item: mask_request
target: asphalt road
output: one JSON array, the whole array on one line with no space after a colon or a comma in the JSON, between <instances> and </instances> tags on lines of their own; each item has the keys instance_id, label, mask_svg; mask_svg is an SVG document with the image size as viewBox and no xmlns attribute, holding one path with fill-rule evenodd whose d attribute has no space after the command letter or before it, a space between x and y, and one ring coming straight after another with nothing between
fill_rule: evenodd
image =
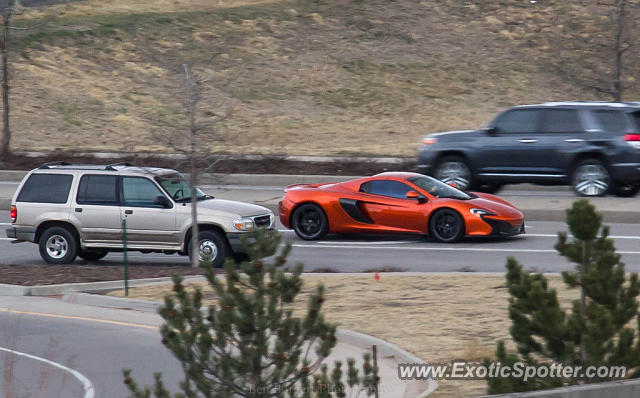
<instances>
[{"instance_id":1,"label":"asphalt road","mask_svg":"<svg viewBox=\"0 0 640 398\"><path fill-rule=\"evenodd\" d=\"M283 241L292 241L293 249L289 258L291 263L303 262L307 271L329 269L341 272L360 272L390 267L400 270L418 272L503 272L507 256L514 256L528 269L544 272L558 272L569 269L573 266L557 254L553 248L558 231L566 230L566 224L559 222L528 222L526 234L512 238L493 239L483 238L468 239L456 244L445 244L433 242L423 236L368 236L362 237L330 235L325 240L314 242L302 241L290 231L283 230ZM629 271L640 271L640 224L611 224L611 234ZM19 264L45 264L40 258L36 245L29 243L11 244L3 231L9 220L4 215L0 220L0 263ZM129 256L131 264L150 263L162 265L188 264L188 259L182 256L131 252ZM122 263L122 253L112 253L98 263L115 266Z\"/></svg>"},{"instance_id":2,"label":"asphalt road","mask_svg":"<svg viewBox=\"0 0 640 398\"><path fill-rule=\"evenodd\" d=\"M0 385L0 397L89 398L87 384L94 388L96 398L128 397L126 388L123 383L122 368L132 368L135 380L142 385L150 385L153 381L153 372L159 371L163 373L163 380L175 391L182 373L179 364L160 342L160 335L156 327L143 328L114 324L90 322L78 319L65 319L41 316L25 313L0 312Z\"/></svg>"}]
</instances>

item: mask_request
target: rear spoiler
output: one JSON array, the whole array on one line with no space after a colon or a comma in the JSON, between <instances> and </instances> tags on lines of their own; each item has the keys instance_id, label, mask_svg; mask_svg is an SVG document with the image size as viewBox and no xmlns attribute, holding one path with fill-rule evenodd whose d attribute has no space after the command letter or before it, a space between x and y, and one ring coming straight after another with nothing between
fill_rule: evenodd
<instances>
[{"instance_id":1,"label":"rear spoiler","mask_svg":"<svg viewBox=\"0 0 640 398\"><path fill-rule=\"evenodd\" d=\"M300 184L296 184L290 185L284 188L284 192L286 193L288 191L292 189L305 188L317 188L322 186L335 184L335 182L328 182L330 183L312 184L303 184L305 183Z\"/></svg>"}]
</instances>

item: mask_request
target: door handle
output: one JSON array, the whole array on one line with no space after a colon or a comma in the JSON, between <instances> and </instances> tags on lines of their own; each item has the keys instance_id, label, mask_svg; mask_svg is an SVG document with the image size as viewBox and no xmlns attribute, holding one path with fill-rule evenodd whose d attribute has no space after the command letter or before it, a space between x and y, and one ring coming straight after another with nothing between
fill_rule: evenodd
<instances>
[{"instance_id":1,"label":"door handle","mask_svg":"<svg viewBox=\"0 0 640 398\"><path fill-rule=\"evenodd\" d=\"M129 215L132 214L133 214L133 210L125 210L125 214Z\"/></svg>"},{"instance_id":2,"label":"door handle","mask_svg":"<svg viewBox=\"0 0 640 398\"><path fill-rule=\"evenodd\" d=\"M81 213L83 210L82 208L75 208L75 212Z\"/></svg>"},{"instance_id":3,"label":"door handle","mask_svg":"<svg viewBox=\"0 0 640 398\"><path fill-rule=\"evenodd\" d=\"M582 139L565 139L564 141L568 143L577 143L584 142L584 140Z\"/></svg>"},{"instance_id":4,"label":"door handle","mask_svg":"<svg viewBox=\"0 0 640 398\"><path fill-rule=\"evenodd\" d=\"M523 143L535 143L539 140L533 139L519 139L518 142Z\"/></svg>"}]
</instances>

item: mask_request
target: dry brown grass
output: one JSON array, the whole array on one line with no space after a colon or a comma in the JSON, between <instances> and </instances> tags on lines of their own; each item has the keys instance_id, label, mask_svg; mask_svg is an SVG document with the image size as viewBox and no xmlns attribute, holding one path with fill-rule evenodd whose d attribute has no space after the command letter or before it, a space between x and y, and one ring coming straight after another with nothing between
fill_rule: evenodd
<instances>
[{"instance_id":1,"label":"dry brown grass","mask_svg":"<svg viewBox=\"0 0 640 398\"><path fill-rule=\"evenodd\" d=\"M478 361L493 356L497 340L502 339L508 340L510 323L507 312L508 298L503 275L479 275L469 274L404 276L395 274L382 274L379 282L375 281L372 275L321 275L305 274L304 279L304 290L297 304L297 310L304 308L308 295L316 285L322 283L326 288L326 301L323 309L327 318L342 327L372 335L396 344L428 362L435 363L463 359L470 361ZM434 397L470 397L485 394L486 384L481 381L442 381ZM170 291L170 284L130 289L130 297L159 301ZM549 275L550 285L558 289L560 301L567 307L577 292L566 290L558 275ZM205 295L208 302L216 302L210 290L206 288ZM123 291L109 293L121 297Z\"/></svg>"},{"instance_id":2,"label":"dry brown grass","mask_svg":"<svg viewBox=\"0 0 640 398\"><path fill-rule=\"evenodd\" d=\"M323 155L340 154L413 155L421 135L442 130L480 127L498 111L514 104L569 99L596 99L594 93L582 89L550 66L563 53L555 47L577 29L587 35L586 42L597 35L603 10L595 0L586 5L569 2L543 2L535 6L523 1L402 0L393 2L382 0L297 0L274 2L255 0L137 0L133 2L90 0L34 10L16 19L18 24L31 25L50 14L56 18L36 31L14 32L12 105L13 149L40 150L165 151L152 134L172 134L183 127L179 66L184 59L211 78L211 88L202 104L214 111L220 103L233 105L234 111L217 138L207 142L212 150L236 153ZM586 53L573 49L571 55L579 58L586 59ZM628 93L629 99L639 92L636 88Z\"/></svg>"}]
</instances>

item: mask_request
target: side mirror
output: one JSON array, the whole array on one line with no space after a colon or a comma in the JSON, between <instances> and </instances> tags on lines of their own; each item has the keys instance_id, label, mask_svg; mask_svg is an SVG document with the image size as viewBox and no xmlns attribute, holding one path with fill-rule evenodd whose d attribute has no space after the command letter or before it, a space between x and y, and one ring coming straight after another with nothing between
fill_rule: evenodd
<instances>
[{"instance_id":1,"label":"side mirror","mask_svg":"<svg viewBox=\"0 0 640 398\"><path fill-rule=\"evenodd\" d=\"M406 198L409 199L417 199L419 203L424 203L427 201L426 197L425 197L416 191L408 191L406 194Z\"/></svg>"},{"instance_id":2,"label":"side mirror","mask_svg":"<svg viewBox=\"0 0 640 398\"><path fill-rule=\"evenodd\" d=\"M483 130L486 135L490 135L491 136L496 135L498 131L496 127L486 127L488 128L484 128Z\"/></svg>"},{"instance_id":3,"label":"side mirror","mask_svg":"<svg viewBox=\"0 0 640 398\"><path fill-rule=\"evenodd\" d=\"M170 202L165 196L159 195L153 200L154 205L157 205L163 208L169 208L171 207L171 203Z\"/></svg>"}]
</instances>

